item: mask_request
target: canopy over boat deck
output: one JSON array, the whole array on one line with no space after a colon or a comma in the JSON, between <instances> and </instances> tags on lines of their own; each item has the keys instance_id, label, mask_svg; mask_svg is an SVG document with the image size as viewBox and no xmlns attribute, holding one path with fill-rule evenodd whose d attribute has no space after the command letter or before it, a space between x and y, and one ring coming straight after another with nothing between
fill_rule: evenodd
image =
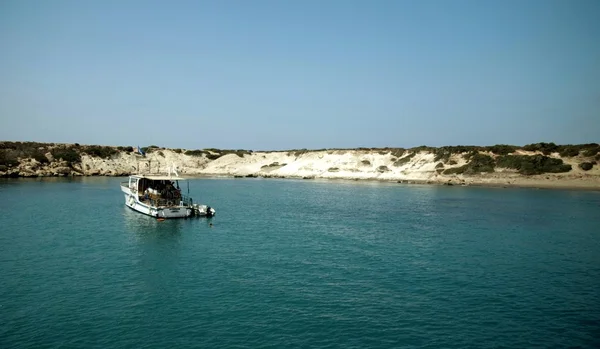
<instances>
[{"instance_id":1,"label":"canopy over boat deck","mask_svg":"<svg viewBox=\"0 0 600 349\"><path fill-rule=\"evenodd\" d=\"M172 181L187 180L187 178L165 175L155 174L157 175L152 175L148 174L150 175L133 175L129 176L132 178L143 179L147 179L153 181L161 181L170 180Z\"/></svg>"}]
</instances>

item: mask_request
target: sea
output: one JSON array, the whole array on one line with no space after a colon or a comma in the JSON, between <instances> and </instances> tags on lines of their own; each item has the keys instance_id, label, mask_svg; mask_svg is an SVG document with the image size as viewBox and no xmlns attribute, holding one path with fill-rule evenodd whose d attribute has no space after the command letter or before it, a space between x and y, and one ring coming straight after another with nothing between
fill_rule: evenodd
<instances>
[{"instance_id":1,"label":"sea","mask_svg":"<svg viewBox=\"0 0 600 349\"><path fill-rule=\"evenodd\" d=\"M118 185L127 178L87 177L79 178L0 179L0 348L600 348L600 191L553 190L420 185L375 182L242 178L196 178L179 185L198 202L216 208L216 217L158 221L126 208Z\"/></svg>"}]
</instances>

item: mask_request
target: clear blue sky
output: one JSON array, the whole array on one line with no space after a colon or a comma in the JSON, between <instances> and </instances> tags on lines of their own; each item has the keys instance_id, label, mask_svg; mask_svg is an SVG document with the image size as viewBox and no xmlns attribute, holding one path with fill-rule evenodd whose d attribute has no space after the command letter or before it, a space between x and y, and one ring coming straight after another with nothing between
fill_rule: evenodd
<instances>
[{"instance_id":1,"label":"clear blue sky","mask_svg":"<svg viewBox=\"0 0 600 349\"><path fill-rule=\"evenodd\" d=\"M506 143L519 145L536 142L577 143L600 142L600 0L418 1L312 1L243 1L157 1L1 0L0 11L0 140L21 140L91 144L196 148L273 149L351 147L400 147Z\"/></svg>"}]
</instances>

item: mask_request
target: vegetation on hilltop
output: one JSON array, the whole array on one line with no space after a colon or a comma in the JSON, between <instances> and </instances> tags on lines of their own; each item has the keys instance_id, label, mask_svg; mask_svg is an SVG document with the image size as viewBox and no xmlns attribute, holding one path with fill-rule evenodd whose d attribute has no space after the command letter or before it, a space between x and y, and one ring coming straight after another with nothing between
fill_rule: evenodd
<instances>
[{"instance_id":1,"label":"vegetation on hilltop","mask_svg":"<svg viewBox=\"0 0 600 349\"><path fill-rule=\"evenodd\" d=\"M468 163L464 165L459 167L446 169L443 173L446 174L474 174L494 172L495 165L495 161L491 156L483 154L477 153L470 153L469 159Z\"/></svg>"},{"instance_id":2,"label":"vegetation on hilltop","mask_svg":"<svg viewBox=\"0 0 600 349\"><path fill-rule=\"evenodd\" d=\"M438 173L449 174L464 174L469 175L494 172L498 169L512 169L523 175L531 175L547 173L571 172L572 166L563 162L562 158L577 158L576 166L585 171L590 171L600 158L600 145L596 143L559 145L552 143L533 143L521 147L517 146L501 144L490 146L450 146L438 147L420 146L407 149L401 148L372 148L340 149L336 148L317 150L299 149L284 151L289 156L298 157L310 152L325 151L330 153L354 150L377 153L383 155L390 155L392 164L397 167L408 163L420 152L427 152L433 154L433 161L437 163L435 167ZM21 160L32 159L42 165L61 160L66 162L69 166L80 163L83 155L106 159L113 158L122 153L131 153L135 149L130 146L112 146L23 142L0 141L0 170L5 172L7 168L18 166ZM235 154L241 158L253 152L249 150L241 150L208 148L199 150L172 149L175 153L207 158L212 161L228 154ZM151 145L141 149L147 153L155 153L161 156L165 156L164 152L167 148ZM448 167L444 165L455 165L462 159L466 160L466 164L458 167ZM384 172L390 170L379 165L377 171ZM369 160L361 160L361 165L370 165ZM330 171L340 170L333 166Z\"/></svg>"},{"instance_id":3,"label":"vegetation on hilltop","mask_svg":"<svg viewBox=\"0 0 600 349\"><path fill-rule=\"evenodd\" d=\"M532 175L546 173L555 173L568 172L572 169L571 165L564 164L562 159L552 158L542 155L537 154L532 156L522 155L508 155L500 157L496 159L497 166L503 168L516 169L520 174L527 175Z\"/></svg>"},{"instance_id":4,"label":"vegetation on hilltop","mask_svg":"<svg viewBox=\"0 0 600 349\"><path fill-rule=\"evenodd\" d=\"M494 172L496 168L504 168L517 170L521 175L533 175L547 173L558 173L569 172L573 166L564 163L562 159L554 158L539 154L533 155L502 155L495 158L491 156L479 153L471 153L466 157L469 161L465 165L458 167L446 169L443 174L473 174Z\"/></svg>"},{"instance_id":5,"label":"vegetation on hilltop","mask_svg":"<svg viewBox=\"0 0 600 349\"><path fill-rule=\"evenodd\" d=\"M104 158L108 158L123 151L133 152L133 147L118 147L94 145L66 144L27 142L15 142L5 141L0 143L0 165L9 166L15 166L19 164L19 159L25 159L30 158L35 160L41 164L49 163L51 159L66 161L70 166L81 162L81 155L85 154L96 157Z\"/></svg>"},{"instance_id":6,"label":"vegetation on hilltop","mask_svg":"<svg viewBox=\"0 0 600 349\"><path fill-rule=\"evenodd\" d=\"M242 158L247 154L251 154L253 152L246 150L223 150L212 148L209 148L201 150L188 150L184 152L185 155L201 157L204 156L210 160L215 160L225 155L231 154L235 154Z\"/></svg>"}]
</instances>

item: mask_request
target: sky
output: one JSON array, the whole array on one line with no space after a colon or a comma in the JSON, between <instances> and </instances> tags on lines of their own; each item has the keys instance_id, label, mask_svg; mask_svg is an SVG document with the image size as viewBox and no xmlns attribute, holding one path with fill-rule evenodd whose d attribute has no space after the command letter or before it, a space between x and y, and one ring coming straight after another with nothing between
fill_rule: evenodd
<instances>
[{"instance_id":1,"label":"sky","mask_svg":"<svg viewBox=\"0 0 600 349\"><path fill-rule=\"evenodd\" d=\"M510 0L500 1L478 0L390 0L277 0L151 1L133 0L1 0L0 5L0 140L143 146L195 149L208 148L261 150L511 144L518 145L540 142L563 144L600 142L600 0Z\"/></svg>"}]
</instances>

